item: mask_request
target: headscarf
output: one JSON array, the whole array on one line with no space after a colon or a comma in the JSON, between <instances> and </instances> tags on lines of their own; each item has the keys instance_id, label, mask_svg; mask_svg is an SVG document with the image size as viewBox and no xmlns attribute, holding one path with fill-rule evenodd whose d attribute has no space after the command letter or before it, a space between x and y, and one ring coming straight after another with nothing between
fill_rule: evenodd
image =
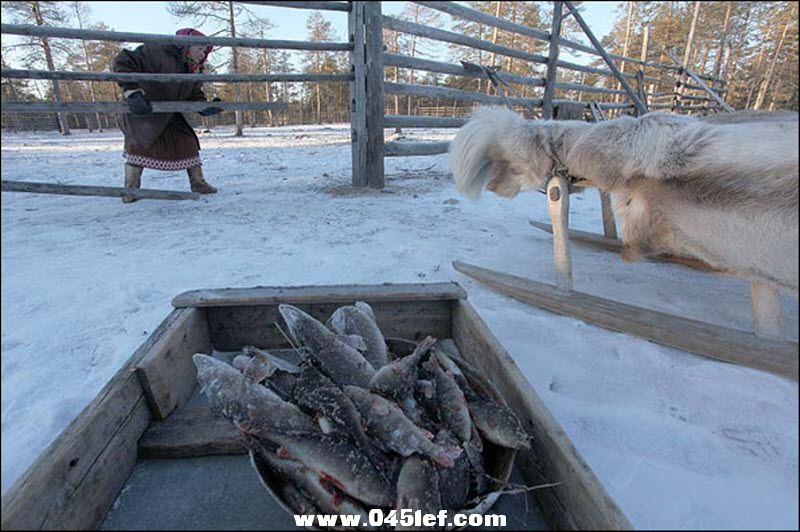
<instances>
[{"instance_id":1,"label":"headscarf","mask_svg":"<svg viewBox=\"0 0 800 532\"><path fill-rule=\"evenodd\" d=\"M205 54L203 58L199 63L195 63L189 56L189 44L185 44L181 45L183 56L189 66L191 73L194 73L199 70L202 71L205 62L209 54L213 50L213 46L210 45L205 48ZM199 36L205 36L205 34L198 30L193 28L183 28L176 31L176 35Z\"/></svg>"}]
</instances>

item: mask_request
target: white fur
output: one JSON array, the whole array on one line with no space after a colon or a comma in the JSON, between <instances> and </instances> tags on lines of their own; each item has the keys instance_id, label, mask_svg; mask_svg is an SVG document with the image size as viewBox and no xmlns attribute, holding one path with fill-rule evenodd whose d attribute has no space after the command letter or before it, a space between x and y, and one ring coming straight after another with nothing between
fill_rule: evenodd
<instances>
[{"instance_id":1,"label":"white fur","mask_svg":"<svg viewBox=\"0 0 800 532\"><path fill-rule=\"evenodd\" d=\"M571 175L589 180L604 190L614 194L628 259L666 253L697 258L731 273L780 285L798 292L798 117L794 112L766 113L746 112L702 118L656 113L637 118L625 117L596 124L573 121L529 121L505 108L480 108L451 143L450 162L459 191L476 198L483 187L510 198L521 191L544 187L556 162L564 163Z\"/></svg>"}]
</instances>

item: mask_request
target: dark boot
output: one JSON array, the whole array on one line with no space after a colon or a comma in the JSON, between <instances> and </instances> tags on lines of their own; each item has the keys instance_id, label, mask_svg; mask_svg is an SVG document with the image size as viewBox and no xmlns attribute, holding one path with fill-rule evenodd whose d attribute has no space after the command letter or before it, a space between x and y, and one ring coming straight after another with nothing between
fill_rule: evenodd
<instances>
[{"instance_id":1,"label":"dark boot","mask_svg":"<svg viewBox=\"0 0 800 532\"><path fill-rule=\"evenodd\" d=\"M138 189L141 187L141 176L144 168L142 167L132 165L125 163L125 188ZM138 200L130 195L122 195L122 203L130 203Z\"/></svg>"},{"instance_id":2,"label":"dark boot","mask_svg":"<svg viewBox=\"0 0 800 532\"><path fill-rule=\"evenodd\" d=\"M217 189L205 181L203 176L202 167L198 165L187 170L189 176L191 191L203 194L217 193Z\"/></svg>"}]
</instances>

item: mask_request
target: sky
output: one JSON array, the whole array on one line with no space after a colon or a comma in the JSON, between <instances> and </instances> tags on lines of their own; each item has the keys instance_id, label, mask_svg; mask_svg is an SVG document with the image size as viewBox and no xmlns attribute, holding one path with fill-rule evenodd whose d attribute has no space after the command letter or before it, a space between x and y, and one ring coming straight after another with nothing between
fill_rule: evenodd
<instances>
[{"instance_id":1,"label":"sky","mask_svg":"<svg viewBox=\"0 0 800 532\"><path fill-rule=\"evenodd\" d=\"M168 13L167 8L168 2L129 2L123 1L111 2L89 1L90 17L93 21L101 21L118 31L172 34L178 28L191 25L190 21L181 21ZM254 13L266 16L275 27L268 33L268 38L296 40L303 40L307 37L306 22L308 14L306 10L268 6L247 5ZM586 2L580 7L584 17L599 40L611 30L615 17L615 10L619 2ZM344 12L326 11L323 16L331 22L339 40L344 42L347 29L347 16ZM382 2L382 13L389 15L398 15L403 9L405 2ZM581 63L581 55L570 58ZM443 13L443 19L447 20L449 16ZM197 28L203 30L213 30L209 28Z\"/></svg>"}]
</instances>

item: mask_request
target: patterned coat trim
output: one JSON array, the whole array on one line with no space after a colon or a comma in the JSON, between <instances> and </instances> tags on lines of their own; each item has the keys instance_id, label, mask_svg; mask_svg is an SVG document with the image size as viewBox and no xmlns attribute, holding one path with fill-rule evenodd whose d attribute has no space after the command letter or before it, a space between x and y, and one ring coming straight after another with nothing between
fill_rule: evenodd
<instances>
[{"instance_id":1,"label":"patterned coat trim","mask_svg":"<svg viewBox=\"0 0 800 532\"><path fill-rule=\"evenodd\" d=\"M165 171L182 170L200 166L202 162L200 155L186 159L176 160L161 160L141 155L131 154L124 152L123 156L128 164L141 167Z\"/></svg>"}]
</instances>

